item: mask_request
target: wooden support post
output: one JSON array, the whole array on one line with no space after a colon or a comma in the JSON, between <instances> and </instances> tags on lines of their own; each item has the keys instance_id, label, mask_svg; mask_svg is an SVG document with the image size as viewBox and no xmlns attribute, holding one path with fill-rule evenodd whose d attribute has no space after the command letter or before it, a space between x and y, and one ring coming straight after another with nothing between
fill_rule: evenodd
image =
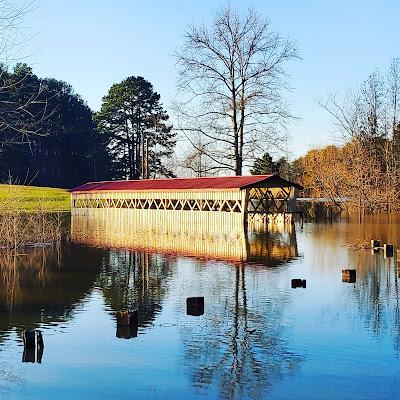
<instances>
[{"instance_id":1,"label":"wooden support post","mask_svg":"<svg viewBox=\"0 0 400 400\"><path fill-rule=\"evenodd\" d=\"M242 191L242 196L241 200L242 206L242 218L244 230L247 231L248 225L248 200L249 194L247 189L243 190Z\"/></svg>"}]
</instances>

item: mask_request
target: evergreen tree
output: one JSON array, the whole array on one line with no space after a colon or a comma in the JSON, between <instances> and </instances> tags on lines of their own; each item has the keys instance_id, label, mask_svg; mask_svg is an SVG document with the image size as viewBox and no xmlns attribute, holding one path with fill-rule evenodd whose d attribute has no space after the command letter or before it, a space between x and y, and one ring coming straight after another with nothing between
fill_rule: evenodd
<instances>
[{"instance_id":1,"label":"evergreen tree","mask_svg":"<svg viewBox=\"0 0 400 400\"><path fill-rule=\"evenodd\" d=\"M160 95L153 90L153 85L141 77L132 77L127 78L120 83L114 84L104 98L100 112L96 116L98 130L109 136L109 147L113 161L113 172L116 177L134 179L162 176L172 177L174 173L165 166L164 159L171 156L176 142L175 134L172 130L172 125L166 125L169 118L160 101Z\"/></svg>"},{"instance_id":2,"label":"evergreen tree","mask_svg":"<svg viewBox=\"0 0 400 400\"><path fill-rule=\"evenodd\" d=\"M253 167L250 170L251 174L256 175L265 175L274 174L279 175L285 178L288 178L290 174L290 165L284 157L282 157L275 162L273 160L269 153L265 153L262 157L258 158L254 161Z\"/></svg>"},{"instance_id":3,"label":"evergreen tree","mask_svg":"<svg viewBox=\"0 0 400 400\"><path fill-rule=\"evenodd\" d=\"M271 156L270 157L269 153L265 153L262 157L255 159L253 166L250 170L251 174L256 175L265 175L272 174L274 169L274 163Z\"/></svg>"},{"instance_id":4,"label":"evergreen tree","mask_svg":"<svg viewBox=\"0 0 400 400\"><path fill-rule=\"evenodd\" d=\"M12 73L5 74L6 82L11 89L6 93L12 103L28 104L24 111L14 118L12 126L1 129L0 172L0 179L5 180L10 174L13 179L22 183L27 182L38 185L65 187L72 187L88 181L106 178L108 158L106 145L102 136L96 132L90 108L73 90L71 86L64 82L53 79L39 79L26 64L17 64ZM18 140L14 140L17 128ZM30 134L24 135L24 130ZM12 118L11 114L8 119Z\"/></svg>"}]
</instances>

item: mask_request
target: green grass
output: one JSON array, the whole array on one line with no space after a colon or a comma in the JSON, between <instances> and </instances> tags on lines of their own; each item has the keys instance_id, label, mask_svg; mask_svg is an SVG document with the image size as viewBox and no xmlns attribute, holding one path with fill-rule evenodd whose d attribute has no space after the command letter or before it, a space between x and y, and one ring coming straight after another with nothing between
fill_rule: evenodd
<instances>
[{"instance_id":1,"label":"green grass","mask_svg":"<svg viewBox=\"0 0 400 400\"><path fill-rule=\"evenodd\" d=\"M24 211L33 211L37 210L54 211L70 211L70 194L64 189L17 185L0 184L0 209L3 207L7 207L11 203L12 207Z\"/></svg>"}]
</instances>

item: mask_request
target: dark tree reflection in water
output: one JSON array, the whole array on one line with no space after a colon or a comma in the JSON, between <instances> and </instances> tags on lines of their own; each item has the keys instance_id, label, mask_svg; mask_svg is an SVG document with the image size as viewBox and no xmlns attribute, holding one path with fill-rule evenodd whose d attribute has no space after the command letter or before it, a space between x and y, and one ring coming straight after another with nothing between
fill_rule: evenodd
<instances>
[{"instance_id":1,"label":"dark tree reflection in water","mask_svg":"<svg viewBox=\"0 0 400 400\"><path fill-rule=\"evenodd\" d=\"M293 226L289 226L284 230L251 231L247 234L248 258L246 261L251 262L260 263L265 266L275 267L290 261L298 257L298 252L296 235L296 231L294 225Z\"/></svg>"},{"instance_id":2,"label":"dark tree reflection in water","mask_svg":"<svg viewBox=\"0 0 400 400\"><path fill-rule=\"evenodd\" d=\"M302 363L303 357L290 350L286 341L282 319L285 307L290 300L288 295L283 292L271 290L268 297L260 298L255 295L253 286L248 292L246 277L247 268L243 263L232 267L232 272L234 276L233 293L229 293L225 288L219 287L219 295L212 297L212 314L206 315L205 320L200 323L185 324L181 329L185 350L185 364L190 372L193 385L202 393L206 393L210 387L217 386L219 391L219 397L225 399L248 398L256 399L263 398L275 381L279 380L285 374L294 373ZM252 280L250 285L256 285L261 283L254 279L255 269L264 267L256 265L252 271ZM258 275L261 281L262 275Z\"/></svg>"},{"instance_id":3,"label":"dark tree reflection in water","mask_svg":"<svg viewBox=\"0 0 400 400\"><path fill-rule=\"evenodd\" d=\"M150 325L160 311L162 307L161 305L166 293L168 281L172 272L174 265L173 259L159 255L142 252L136 252L132 250L110 250L103 260L102 268L97 281L97 285L102 289L106 301L114 311L125 309L138 310L139 314L139 326L145 326Z\"/></svg>"},{"instance_id":4,"label":"dark tree reflection in water","mask_svg":"<svg viewBox=\"0 0 400 400\"><path fill-rule=\"evenodd\" d=\"M172 235L141 238L139 230L130 241L131 225L116 238L111 230L104 233L88 227L79 231L87 235L85 244L71 243L58 247L28 249L16 258L0 252L0 398L40 400L44 398L101 398L240 399L275 399L398 398L400 312L399 307L399 278L395 258L384 258L382 252L371 254L370 250L352 250L348 243L374 238L400 246L400 221L366 221L363 225L346 221L327 225L305 224L303 229L285 231L249 232L230 241L203 235ZM42 329L45 343L42 364L22 363L23 348L20 336L22 329ZM120 340L114 312L121 309L139 309L138 337ZM204 316L187 315L186 299L199 296L204 297ZM342 269L357 269L356 283L342 283ZM307 289L291 289L291 281L295 278L307 279ZM134 247L138 243L143 246L151 241L152 248Z\"/></svg>"},{"instance_id":5,"label":"dark tree reflection in water","mask_svg":"<svg viewBox=\"0 0 400 400\"><path fill-rule=\"evenodd\" d=\"M393 243L400 249L400 215L378 215L366 217L364 223L360 224L356 221L351 220L344 223L335 223L331 225L309 225L309 232L312 236L314 250L316 257L315 265L326 270L333 267L357 269L357 282L345 288L343 303L347 313L351 312L354 318L358 318L363 326L371 332L378 341L388 335L393 344L395 350L400 357L400 295L399 291L400 277L400 265L397 261L396 253L393 257L385 258L383 249L374 252L369 249L355 249L350 247L355 243L360 243L365 240L380 239L382 243ZM346 258L339 256L344 252L346 253ZM328 268L326 260L331 263ZM341 265L342 259L347 263ZM338 247L343 250L338 252Z\"/></svg>"},{"instance_id":6,"label":"dark tree reflection in water","mask_svg":"<svg viewBox=\"0 0 400 400\"><path fill-rule=\"evenodd\" d=\"M1 284L0 299L0 332L15 328L19 331L36 327L40 324L52 323L65 321L71 318L71 314L76 305L89 293L98 274L100 269L102 252L77 246L65 246L60 248L56 246L52 247L27 249L23 253L16 256L8 252L0 253L0 280Z\"/></svg>"},{"instance_id":7,"label":"dark tree reflection in water","mask_svg":"<svg viewBox=\"0 0 400 400\"><path fill-rule=\"evenodd\" d=\"M399 275L396 263L394 258L385 259L382 252L374 255L367 251L359 251L352 254L353 262L359 272L359 283L354 286L353 296L358 309L358 314L363 321L364 325L369 328L378 339L386 334L393 338L394 347L400 356L400 320L399 287Z\"/></svg>"}]
</instances>

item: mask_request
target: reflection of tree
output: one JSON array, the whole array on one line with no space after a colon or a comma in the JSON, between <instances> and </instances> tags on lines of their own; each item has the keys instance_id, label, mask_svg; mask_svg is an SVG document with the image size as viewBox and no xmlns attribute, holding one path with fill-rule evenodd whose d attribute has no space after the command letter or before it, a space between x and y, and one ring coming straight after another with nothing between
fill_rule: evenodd
<instances>
[{"instance_id":1,"label":"reflection of tree","mask_svg":"<svg viewBox=\"0 0 400 400\"><path fill-rule=\"evenodd\" d=\"M358 314L363 320L365 326L369 327L376 337L382 337L385 333L390 335L393 339L396 351L400 351L400 315L399 292L399 277L393 259L384 260L382 254L373 256L373 262L368 252L364 251L359 253L354 252L355 263L358 271L357 282L352 293L355 298L358 309Z\"/></svg>"},{"instance_id":2,"label":"reflection of tree","mask_svg":"<svg viewBox=\"0 0 400 400\"><path fill-rule=\"evenodd\" d=\"M139 323L144 325L150 322L161 309L161 304L166 291L167 278L171 270L171 260L157 255L121 250L105 250L72 245L59 248L53 247L27 250L25 254L16 257L9 253L0 253L0 331L5 332L14 327L19 331L26 329L32 329L43 323L69 320L77 303L87 296L95 283L103 290L105 299L115 311L124 308L139 309Z\"/></svg>"},{"instance_id":3,"label":"reflection of tree","mask_svg":"<svg viewBox=\"0 0 400 400\"><path fill-rule=\"evenodd\" d=\"M254 231L249 233L248 240L249 251L248 252L248 261L253 262L258 262L268 266L276 266L280 264L286 263L294 258L298 257L296 234L294 227L291 230L282 232L270 230L256 232Z\"/></svg>"},{"instance_id":4,"label":"reflection of tree","mask_svg":"<svg viewBox=\"0 0 400 400\"><path fill-rule=\"evenodd\" d=\"M53 273L48 267L49 262L59 264L60 250L57 246L56 248L37 248L29 250L26 254L20 254L16 255L14 251L4 251L0 253L0 277L3 289L0 293L0 303L11 311L14 306L23 301L25 293L23 288L30 286L35 287L43 287L51 281Z\"/></svg>"},{"instance_id":5,"label":"reflection of tree","mask_svg":"<svg viewBox=\"0 0 400 400\"><path fill-rule=\"evenodd\" d=\"M185 363L191 371L191 376L194 386L200 390L204 387L210 386L214 383L218 387L220 398L229 399L248 397L254 399L261 398L272 384L284 374L292 371L297 368L302 358L289 350L283 338L283 329L281 323L287 299L281 297L282 293L271 291L269 299L260 299L256 291L251 293L250 299L245 277L246 269L244 265L238 265L235 270L234 287L233 297L227 294L225 299L221 293L224 289L220 287L220 295L213 302L213 314L209 315L205 325L189 325L182 328L183 339L185 346Z\"/></svg>"},{"instance_id":6,"label":"reflection of tree","mask_svg":"<svg viewBox=\"0 0 400 400\"><path fill-rule=\"evenodd\" d=\"M111 307L115 311L123 309L138 309L139 313L139 325L146 325L154 319L156 314L161 310L161 304L166 291L166 285L168 276L171 272L171 261L161 256L142 252L136 252L128 250L110 250L108 253L97 282L103 290L106 301Z\"/></svg>"},{"instance_id":7,"label":"reflection of tree","mask_svg":"<svg viewBox=\"0 0 400 400\"><path fill-rule=\"evenodd\" d=\"M74 246L68 246L60 248L52 247L26 250L24 254L16 257L8 253L1 253L0 258L0 281L2 289L0 293L0 331L6 331L14 327L18 330L36 327L42 323L68 320L77 302L81 301L91 290L100 268L103 251Z\"/></svg>"},{"instance_id":8,"label":"reflection of tree","mask_svg":"<svg viewBox=\"0 0 400 400\"><path fill-rule=\"evenodd\" d=\"M312 266L318 274L331 272L333 266L340 269L346 266L357 269L357 283L349 287L345 286L348 296L343 300L347 308L354 307L355 318L361 319L364 326L378 338L387 335L393 340L395 349L400 352L400 318L399 277L396 266L395 258L384 259L382 252L375 254L371 254L370 250L355 250L347 248L349 244L359 243L374 238L381 239L382 243L400 243L400 231L399 216L382 214L365 216L363 223L359 224L357 216L346 222L335 223L327 225L305 224L308 235L312 237L312 249L315 256ZM342 300L342 294L338 302Z\"/></svg>"}]
</instances>

